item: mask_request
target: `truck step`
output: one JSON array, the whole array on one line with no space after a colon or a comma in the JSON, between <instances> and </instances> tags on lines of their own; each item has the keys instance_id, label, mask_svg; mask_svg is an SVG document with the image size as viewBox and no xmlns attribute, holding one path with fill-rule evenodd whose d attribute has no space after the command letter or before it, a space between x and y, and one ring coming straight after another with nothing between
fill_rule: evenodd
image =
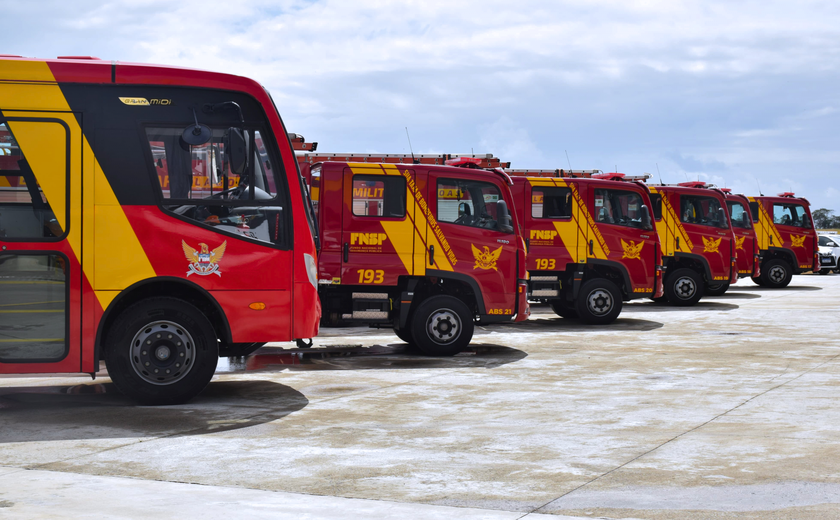
<instances>
[{"instance_id":1,"label":"truck step","mask_svg":"<svg viewBox=\"0 0 840 520\"><path fill-rule=\"evenodd\" d=\"M388 300L389 298L387 293L374 293L352 292L352 299L357 300L355 299L376 300Z\"/></svg>"}]
</instances>

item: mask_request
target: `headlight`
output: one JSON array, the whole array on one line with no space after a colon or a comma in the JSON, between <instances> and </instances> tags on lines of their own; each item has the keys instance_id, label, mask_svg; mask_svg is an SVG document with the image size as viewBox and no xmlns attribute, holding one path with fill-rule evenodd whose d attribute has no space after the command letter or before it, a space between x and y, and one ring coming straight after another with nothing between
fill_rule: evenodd
<instances>
[{"instance_id":1,"label":"headlight","mask_svg":"<svg viewBox=\"0 0 840 520\"><path fill-rule=\"evenodd\" d=\"M317 291L317 265L316 261L312 255L308 254L304 254L304 257L307 274L310 282Z\"/></svg>"}]
</instances>

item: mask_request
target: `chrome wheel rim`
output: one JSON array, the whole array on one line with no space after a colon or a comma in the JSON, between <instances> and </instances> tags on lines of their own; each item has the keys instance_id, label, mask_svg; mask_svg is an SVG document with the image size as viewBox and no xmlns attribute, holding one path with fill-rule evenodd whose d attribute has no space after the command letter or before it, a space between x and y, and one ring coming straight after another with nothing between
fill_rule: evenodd
<instances>
[{"instance_id":1,"label":"chrome wheel rim","mask_svg":"<svg viewBox=\"0 0 840 520\"><path fill-rule=\"evenodd\" d=\"M461 321L456 312L449 309L439 309L430 315L426 325L427 333L431 340L438 344L443 345L449 344L457 340L460 335L462 328Z\"/></svg>"},{"instance_id":2,"label":"chrome wheel rim","mask_svg":"<svg viewBox=\"0 0 840 520\"><path fill-rule=\"evenodd\" d=\"M606 290L598 288L589 293L586 299L588 309L593 314L597 316L602 316L608 314L611 310L613 306L613 302L612 295Z\"/></svg>"},{"instance_id":3,"label":"chrome wheel rim","mask_svg":"<svg viewBox=\"0 0 840 520\"><path fill-rule=\"evenodd\" d=\"M684 300L687 300L693 297L697 291L697 287L693 279L689 277L681 277L676 281L675 286L675 292L678 297Z\"/></svg>"},{"instance_id":4,"label":"chrome wheel rim","mask_svg":"<svg viewBox=\"0 0 840 520\"><path fill-rule=\"evenodd\" d=\"M163 320L150 323L136 333L131 343L131 364L138 376L147 382L156 385L170 385L183 379L191 370L194 363L195 351L195 344L191 335L180 325L170 321Z\"/></svg>"}]
</instances>

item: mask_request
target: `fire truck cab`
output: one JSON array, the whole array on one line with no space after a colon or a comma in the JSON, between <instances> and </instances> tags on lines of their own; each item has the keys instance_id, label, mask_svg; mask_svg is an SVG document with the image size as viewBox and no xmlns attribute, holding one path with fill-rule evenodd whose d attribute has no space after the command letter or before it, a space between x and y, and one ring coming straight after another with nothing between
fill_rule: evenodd
<instances>
[{"instance_id":1,"label":"fire truck cab","mask_svg":"<svg viewBox=\"0 0 840 520\"><path fill-rule=\"evenodd\" d=\"M363 323L378 327L392 327L400 338L429 355L455 355L470 343L475 324L527 319L529 312L525 291L525 250L516 217L511 210L510 177L498 171L422 164L383 164L327 161L312 166L313 183L319 181L318 219L322 240L318 277L326 324Z\"/></svg>"},{"instance_id":2,"label":"fire truck cab","mask_svg":"<svg viewBox=\"0 0 840 520\"><path fill-rule=\"evenodd\" d=\"M266 342L310 338L317 335L320 320L314 218L286 130L266 89L250 79L224 74L151 65L127 64L88 58L46 60L0 57L0 309L0 373L98 373L101 359L120 391L146 404L179 404L198 394L212 378L219 356L245 355Z\"/></svg>"},{"instance_id":3,"label":"fire truck cab","mask_svg":"<svg viewBox=\"0 0 840 520\"><path fill-rule=\"evenodd\" d=\"M820 268L818 238L811 215L809 202L804 198L796 197L794 193L786 192L774 197L767 196L749 197L749 205L756 231L761 257L761 275L753 277L753 281L760 285L772 288L783 288L789 284L794 274L810 271L818 272Z\"/></svg>"},{"instance_id":4,"label":"fire truck cab","mask_svg":"<svg viewBox=\"0 0 840 520\"><path fill-rule=\"evenodd\" d=\"M760 251L756 234L751 217L748 198L744 195L731 193L731 189L724 188L720 190L726 194L726 203L735 236L735 243L736 261L739 278L749 277L758 278L761 273Z\"/></svg>"},{"instance_id":5,"label":"fire truck cab","mask_svg":"<svg viewBox=\"0 0 840 520\"><path fill-rule=\"evenodd\" d=\"M723 294L738 278L735 254L735 237L730 221L724 193L717 188L709 188L704 182L686 182L675 185L650 185L651 197L656 225L662 247L666 272L664 281L665 297L672 305L687 306L696 304L704 294Z\"/></svg>"},{"instance_id":6,"label":"fire truck cab","mask_svg":"<svg viewBox=\"0 0 840 520\"><path fill-rule=\"evenodd\" d=\"M626 182L624 174L594 174L584 178L560 177L560 171L554 176L531 177L522 176L543 171L507 170L515 175L513 192L519 220L523 223L528 247L529 299L548 303L558 315L568 318L580 318L584 323L605 324L614 321L620 313L623 301L662 296L661 255L657 233L653 225L648 188L642 183Z\"/></svg>"}]
</instances>

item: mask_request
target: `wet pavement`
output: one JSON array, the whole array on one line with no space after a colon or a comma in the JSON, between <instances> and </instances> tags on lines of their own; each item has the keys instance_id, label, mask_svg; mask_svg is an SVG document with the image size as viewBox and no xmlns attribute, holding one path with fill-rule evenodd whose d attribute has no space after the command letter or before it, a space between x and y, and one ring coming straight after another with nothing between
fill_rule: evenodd
<instances>
[{"instance_id":1,"label":"wet pavement","mask_svg":"<svg viewBox=\"0 0 840 520\"><path fill-rule=\"evenodd\" d=\"M786 290L768 290L743 280L724 296L702 300L695 308L681 309L643 301L628 304L615 324L596 328L558 317L540 305L527 323L477 327L473 347L454 358L425 358L412 352L388 330L360 328L324 329L311 350L271 344L248 358L224 359L207 391L188 405L168 407L138 407L119 395L104 373L99 377L0 377L0 518L82 517L90 512L90 496L97 496L97 512L109 517L140 518L157 514L291 518L379 517L386 518L609 518L620 519L791 518L840 518L840 344L840 276L797 276Z\"/></svg>"}]
</instances>

